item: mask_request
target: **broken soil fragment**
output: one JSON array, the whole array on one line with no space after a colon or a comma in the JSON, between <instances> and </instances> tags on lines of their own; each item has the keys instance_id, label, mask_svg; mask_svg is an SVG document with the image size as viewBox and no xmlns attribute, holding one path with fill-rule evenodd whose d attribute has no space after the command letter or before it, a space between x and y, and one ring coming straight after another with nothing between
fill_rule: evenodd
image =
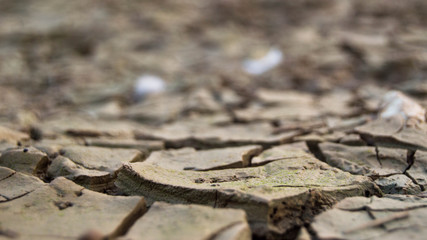
<instances>
[{"instance_id":1,"label":"broken soil fragment","mask_svg":"<svg viewBox=\"0 0 427 240\"><path fill-rule=\"evenodd\" d=\"M57 156L52 162L48 169L47 176L50 179L54 179L62 176L82 186L94 191L103 192L107 189L109 189L113 186L112 182L116 176L114 174L109 172L90 169L88 169L76 163L65 157L61 156Z\"/></svg>"},{"instance_id":2,"label":"broken soil fragment","mask_svg":"<svg viewBox=\"0 0 427 240\"><path fill-rule=\"evenodd\" d=\"M301 157L275 161L259 167L210 171L205 172L187 171L178 171L161 168L146 162L129 164L120 169L115 183L118 188L128 194L145 196L149 202L156 201L165 201L173 203L194 203L217 207L226 207L237 208L245 210L252 228L257 235L265 236L273 234L284 234L291 229L304 223L324 208L345 197L369 194L380 194L375 185L366 177L352 175L330 167L307 154Z\"/></svg>"},{"instance_id":3,"label":"broken soil fragment","mask_svg":"<svg viewBox=\"0 0 427 240\"><path fill-rule=\"evenodd\" d=\"M334 167L340 168L341 170L349 172L353 174L367 175L376 173L382 175L401 172L406 166L404 152L405 151L385 148L380 148L380 162L376 158L375 148L367 146L349 146L333 143L321 143L319 147L325 159L326 163ZM415 164L423 171L424 169L421 164Z\"/></svg>"},{"instance_id":4,"label":"broken soil fragment","mask_svg":"<svg viewBox=\"0 0 427 240\"><path fill-rule=\"evenodd\" d=\"M406 119L405 116L398 115L387 118L380 118L367 124L355 129L360 135L361 137L368 145L375 146L378 154L378 147L381 146L391 148L402 148L407 150L406 158L407 166L403 171L404 174L411 168L415 161L415 154L417 150L427 151L427 124L424 122L420 122L414 118Z\"/></svg>"},{"instance_id":5,"label":"broken soil fragment","mask_svg":"<svg viewBox=\"0 0 427 240\"><path fill-rule=\"evenodd\" d=\"M415 178L415 182L402 173L406 166L405 158L406 154L404 150L398 149L380 148L379 162L376 157L375 148L367 146L348 146L340 144L330 143L321 143L319 147L325 162L344 171L360 175L370 176L376 179L376 183L380 186L384 193L394 194L397 193L403 194L418 193L427 186L426 184L427 176L425 172L427 160L427 154L424 152L418 152L416 155L417 160L412 168L408 172L409 176Z\"/></svg>"},{"instance_id":6,"label":"broken soil fragment","mask_svg":"<svg viewBox=\"0 0 427 240\"><path fill-rule=\"evenodd\" d=\"M152 153L146 161L147 162L163 168L177 170L192 170L201 171L231 168L240 168L249 166L251 158L259 154L262 149L260 146L253 145L249 146L204 150L197 151L191 148L185 148L177 150L172 150L160 151Z\"/></svg>"},{"instance_id":7,"label":"broken soil fragment","mask_svg":"<svg viewBox=\"0 0 427 240\"><path fill-rule=\"evenodd\" d=\"M61 148L68 146L79 145L83 145L84 143L82 139L66 137L57 137L59 138L51 139L47 139L45 138L39 141L33 143L33 146L41 151L46 153L50 157L52 157L57 156Z\"/></svg>"},{"instance_id":8,"label":"broken soil fragment","mask_svg":"<svg viewBox=\"0 0 427 240\"><path fill-rule=\"evenodd\" d=\"M207 239L218 240L247 240L251 239L251 232L246 220L246 216L245 211L233 209L218 209L205 206L195 205L168 204L166 203L157 202L152 205L147 213L135 223L125 238L136 239L159 240L178 239L201 240Z\"/></svg>"},{"instance_id":9,"label":"broken soil fragment","mask_svg":"<svg viewBox=\"0 0 427 240\"><path fill-rule=\"evenodd\" d=\"M48 177L51 179L62 176L75 182L91 190L102 192L113 187L112 183L115 178L114 172L118 169L125 163L144 161L146 157L144 153L138 150L134 149L108 148L79 146L68 146L63 148L59 152L61 155L53 159L51 164L48 168Z\"/></svg>"},{"instance_id":10,"label":"broken soil fragment","mask_svg":"<svg viewBox=\"0 0 427 240\"><path fill-rule=\"evenodd\" d=\"M61 149L60 154L68 158L74 162L88 169L92 169L102 171L113 172L120 168L122 164L126 163L144 161L146 157L143 153L137 150L133 149L104 148L98 147L72 146L69 146Z\"/></svg>"},{"instance_id":11,"label":"broken soil fragment","mask_svg":"<svg viewBox=\"0 0 427 240\"><path fill-rule=\"evenodd\" d=\"M27 148L17 148L11 149L4 151L0 157L0 166L8 167L14 170L33 175L39 177L43 179L47 170L48 164L51 162L46 154L32 147Z\"/></svg>"},{"instance_id":12,"label":"broken soil fragment","mask_svg":"<svg viewBox=\"0 0 427 240\"><path fill-rule=\"evenodd\" d=\"M202 149L250 145L271 146L291 142L294 137L300 135L302 131L292 131L280 134L273 134L274 130L273 126L268 123L237 124L221 126L215 126L205 122L187 121L183 121L161 126L160 128L148 131L140 130L135 133L136 138L150 140L161 140L165 142L167 148L173 148L192 147L198 149Z\"/></svg>"},{"instance_id":13,"label":"broken soil fragment","mask_svg":"<svg viewBox=\"0 0 427 240\"><path fill-rule=\"evenodd\" d=\"M320 239L409 239L424 239L427 232L426 218L427 214L427 200L425 199L412 196L405 196L391 195L384 198L379 198L375 197L369 198L358 197L348 198L340 202L331 210L329 210L317 216L311 226L316 235Z\"/></svg>"},{"instance_id":14,"label":"broken soil fragment","mask_svg":"<svg viewBox=\"0 0 427 240\"><path fill-rule=\"evenodd\" d=\"M89 138L85 139L85 144L89 146L101 147L112 148L120 148L135 149L139 150L143 152L151 152L151 151L164 149L164 143L161 141L155 141L127 139L102 138Z\"/></svg>"},{"instance_id":15,"label":"broken soil fragment","mask_svg":"<svg viewBox=\"0 0 427 240\"><path fill-rule=\"evenodd\" d=\"M410 178L402 174L398 175L395 175L387 177L377 179L375 182L381 189L385 194L408 194L413 195L418 194L422 191L422 187L425 188L424 186L421 186L417 184Z\"/></svg>"},{"instance_id":16,"label":"broken soil fragment","mask_svg":"<svg viewBox=\"0 0 427 240\"><path fill-rule=\"evenodd\" d=\"M405 119L396 117L392 117L385 119L378 119L374 121L368 123L355 129L362 137L364 139L378 146L393 148L401 148L415 151L418 150L427 151L427 124L419 124L417 128L413 127L406 127Z\"/></svg>"},{"instance_id":17,"label":"broken soil fragment","mask_svg":"<svg viewBox=\"0 0 427 240\"><path fill-rule=\"evenodd\" d=\"M43 182L39 179L33 176L28 175L20 173L8 168L0 167L0 197L2 197L2 201L9 201L23 196L33 191L42 186L43 186ZM0 208L1 209L2 204Z\"/></svg>"},{"instance_id":18,"label":"broken soil fragment","mask_svg":"<svg viewBox=\"0 0 427 240\"><path fill-rule=\"evenodd\" d=\"M116 228L137 203L141 197L132 197L110 196L86 190L70 181L63 178L58 178L49 184L39 183L33 191L21 197L11 201L0 203L0 209L2 213L0 216L0 224L3 228L17 233L20 239L42 239L53 238L57 239L66 238L75 238L91 229L95 229L103 234L107 234ZM15 183L13 185L17 190L23 186Z\"/></svg>"},{"instance_id":19,"label":"broken soil fragment","mask_svg":"<svg viewBox=\"0 0 427 240\"><path fill-rule=\"evenodd\" d=\"M60 134L65 134L69 136L76 137L99 137L103 136L110 137L133 137L133 131L139 127L140 129L141 126L133 122L129 121L121 120L123 121L115 120L104 120L95 118L91 118L87 116L81 116L74 113L69 117L65 112L57 117L45 121L39 126L43 131L51 135Z\"/></svg>"},{"instance_id":20,"label":"broken soil fragment","mask_svg":"<svg viewBox=\"0 0 427 240\"><path fill-rule=\"evenodd\" d=\"M260 154L252 159L251 164L251 166L258 166L266 164L273 161L283 160L295 158L306 158L311 156L307 153L308 149L306 148L304 143L295 143L293 144L287 144L274 147L270 149L268 149L264 151Z\"/></svg>"}]
</instances>

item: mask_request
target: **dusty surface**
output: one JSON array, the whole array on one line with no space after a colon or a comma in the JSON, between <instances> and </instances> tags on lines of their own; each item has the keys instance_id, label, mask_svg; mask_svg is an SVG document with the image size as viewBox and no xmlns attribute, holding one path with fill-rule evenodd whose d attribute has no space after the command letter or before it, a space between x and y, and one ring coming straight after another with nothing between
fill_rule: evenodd
<instances>
[{"instance_id":1,"label":"dusty surface","mask_svg":"<svg viewBox=\"0 0 427 240\"><path fill-rule=\"evenodd\" d=\"M426 122L427 92L427 36L425 28L427 3L421 0L399 2L382 0L279 1L235 0L205 1L86 1L78 0L14 1L0 0L0 238L37 239L86 236L91 238L156 239L273 239L325 239L330 238L361 239L380 238L385 239L424 238L426 217L424 212L427 183L427 126Z\"/></svg>"}]
</instances>

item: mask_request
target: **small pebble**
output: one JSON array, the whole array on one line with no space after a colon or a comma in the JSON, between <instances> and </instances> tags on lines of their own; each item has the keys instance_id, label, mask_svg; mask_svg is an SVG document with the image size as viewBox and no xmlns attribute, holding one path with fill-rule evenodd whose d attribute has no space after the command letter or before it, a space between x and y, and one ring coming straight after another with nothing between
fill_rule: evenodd
<instances>
[{"instance_id":1,"label":"small pebble","mask_svg":"<svg viewBox=\"0 0 427 240\"><path fill-rule=\"evenodd\" d=\"M134 96L138 101L141 100L149 94L158 93L165 91L166 85L163 79L157 76L153 75L150 75L146 74L148 75L143 75L138 78L135 83L134 88Z\"/></svg>"},{"instance_id":2,"label":"small pebble","mask_svg":"<svg viewBox=\"0 0 427 240\"><path fill-rule=\"evenodd\" d=\"M259 59L248 59L243 62L243 69L248 73L252 75L260 75L272 69L281 63L283 59L283 53L277 48L272 47L265 56Z\"/></svg>"}]
</instances>

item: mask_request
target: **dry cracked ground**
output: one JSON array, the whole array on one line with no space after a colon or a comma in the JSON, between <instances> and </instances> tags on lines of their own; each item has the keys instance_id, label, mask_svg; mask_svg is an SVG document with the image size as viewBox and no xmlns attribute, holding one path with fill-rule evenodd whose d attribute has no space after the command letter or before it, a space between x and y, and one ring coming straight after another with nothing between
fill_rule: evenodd
<instances>
[{"instance_id":1,"label":"dry cracked ground","mask_svg":"<svg viewBox=\"0 0 427 240\"><path fill-rule=\"evenodd\" d=\"M0 0L0 239L154 239L235 240L258 239L425 239L427 232L427 129L426 119L427 95L427 32L425 28L427 3L421 0L397 1L376 0L284 1L231 0L211 1L136 1L78 0L14 1Z\"/></svg>"}]
</instances>

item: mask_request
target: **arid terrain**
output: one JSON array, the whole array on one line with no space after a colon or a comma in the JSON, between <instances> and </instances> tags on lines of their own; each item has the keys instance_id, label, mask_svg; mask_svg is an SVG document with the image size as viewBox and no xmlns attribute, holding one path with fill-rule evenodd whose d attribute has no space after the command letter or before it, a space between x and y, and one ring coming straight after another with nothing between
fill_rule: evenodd
<instances>
[{"instance_id":1,"label":"arid terrain","mask_svg":"<svg viewBox=\"0 0 427 240\"><path fill-rule=\"evenodd\" d=\"M137 239L234 240L263 239L412 239L425 239L427 232L427 31L427 2L422 0L394 1L330 0L326 1L226 0L211 1L171 0L148 1L78 0L0 1L0 239Z\"/></svg>"}]
</instances>

